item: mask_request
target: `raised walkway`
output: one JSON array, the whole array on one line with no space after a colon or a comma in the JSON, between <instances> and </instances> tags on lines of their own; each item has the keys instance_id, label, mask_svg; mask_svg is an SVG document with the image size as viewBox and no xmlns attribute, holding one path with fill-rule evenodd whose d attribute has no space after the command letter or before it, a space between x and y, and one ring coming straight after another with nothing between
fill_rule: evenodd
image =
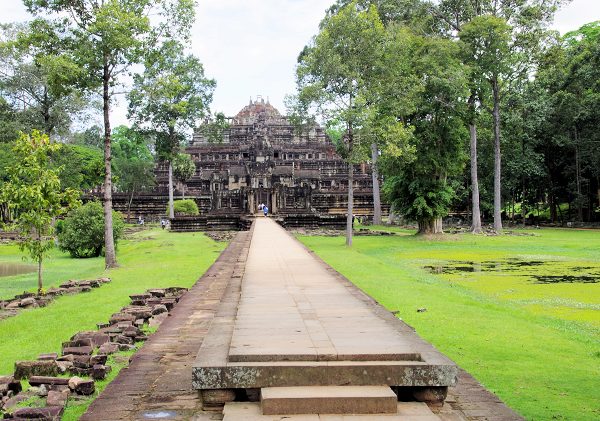
<instances>
[{"instance_id":1,"label":"raised walkway","mask_svg":"<svg viewBox=\"0 0 600 421\"><path fill-rule=\"evenodd\" d=\"M281 420L366 420L384 418L390 420L516 420L520 418L467 374L456 369L453 363L419 338L405 325L315 256L268 218L258 218L250 232L239 233L213 266L183 298L168 319L133 358L130 367L122 371L90 407L83 420L195 419L200 420ZM382 393L381 387L402 386L452 385L458 372L459 385L450 387L446 404L429 407L423 403L413 402L394 403L394 414L390 409L389 394ZM387 415L342 416L326 415L264 415L269 412L290 414L302 408L315 408L321 405L329 411L344 411L361 399L370 396L380 400L370 400L381 408L387 405ZM236 389L235 393L223 400L257 400L256 390L263 389L263 406L256 402L227 402L224 413L205 411L197 389L210 392ZM377 385L358 396L333 388L321 390L307 392L306 386L314 385L323 386L356 386ZM364 413L374 406L355 406Z\"/></svg>"}]
</instances>

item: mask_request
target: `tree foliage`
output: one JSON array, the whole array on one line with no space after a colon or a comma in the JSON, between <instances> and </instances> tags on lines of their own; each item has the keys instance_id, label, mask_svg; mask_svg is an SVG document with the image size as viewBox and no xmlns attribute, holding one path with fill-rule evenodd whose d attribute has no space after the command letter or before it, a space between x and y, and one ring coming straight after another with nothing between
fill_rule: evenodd
<instances>
[{"instance_id":1,"label":"tree foliage","mask_svg":"<svg viewBox=\"0 0 600 421\"><path fill-rule=\"evenodd\" d=\"M70 212L61 225L60 231L58 234L59 248L63 251L68 252L72 257L81 258L97 257L101 255L104 244L104 218L102 205L96 201L92 201ZM120 213L113 211L113 235L116 244L122 236L124 227L124 222Z\"/></svg>"},{"instance_id":2,"label":"tree foliage","mask_svg":"<svg viewBox=\"0 0 600 421\"><path fill-rule=\"evenodd\" d=\"M9 208L14 212L15 218L12 227L16 229L20 235L19 245L22 251L27 251L30 258L38 263L38 291L42 292L43 284L42 263L49 251L54 245L54 219L65 214L69 209L78 204L78 193L73 189L61 189L60 178L61 167L53 168L50 159L50 154L58 152L61 148L61 144L51 143L47 135L34 130L31 135L21 134L14 145L13 152L17 161L8 170L8 181L2 185L1 197L3 202L8 203Z\"/></svg>"}]
</instances>

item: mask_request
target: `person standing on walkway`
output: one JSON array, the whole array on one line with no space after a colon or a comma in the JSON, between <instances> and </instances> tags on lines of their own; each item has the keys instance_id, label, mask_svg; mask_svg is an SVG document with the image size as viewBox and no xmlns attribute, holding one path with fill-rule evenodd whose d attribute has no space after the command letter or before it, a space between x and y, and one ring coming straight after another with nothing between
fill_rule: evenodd
<instances>
[{"instance_id":1,"label":"person standing on walkway","mask_svg":"<svg viewBox=\"0 0 600 421\"><path fill-rule=\"evenodd\" d=\"M268 213L268 209L269 210L267 206L265 204L263 207L264 216L267 217Z\"/></svg>"}]
</instances>

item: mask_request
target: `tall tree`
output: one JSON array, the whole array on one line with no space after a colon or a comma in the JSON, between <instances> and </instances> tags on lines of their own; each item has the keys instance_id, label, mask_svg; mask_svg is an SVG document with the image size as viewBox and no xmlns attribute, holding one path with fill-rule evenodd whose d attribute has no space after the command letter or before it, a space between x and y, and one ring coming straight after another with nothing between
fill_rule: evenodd
<instances>
[{"instance_id":1,"label":"tall tree","mask_svg":"<svg viewBox=\"0 0 600 421\"><path fill-rule=\"evenodd\" d=\"M464 67L457 56L457 46L449 40L409 36L405 35L404 48L409 48L410 55L415 57L412 70L422 88L414 90L412 106L405 106L405 113L397 115L406 125L412 128L412 137L411 142L414 149L413 160L407 160L404 156L387 153L381 155L382 170L385 177L384 188L386 195L396 210L409 219L417 221L419 234L436 234L442 232L442 217L447 215L455 197L455 192L450 181L462 173L466 156L464 155L465 141L468 135L464 126L462 116L465 105L464 99L468 94ZM411 47L407 46L408 41L415 44ZM414 80L405 76L406 80Z\"/></svg>"},{"instance_id":2,"label":"tall tree","mask_svg":"<svg viewBox=\"0 0 600 421\"><path fill-rule=\"evenodd\" d=\"M479 184L477 176L477 136L476 113L478 103L486 101L488 92L491 91L492 101L491 112L494 124L494 227L499 233L502 229L501 210L501 194L500 105L502 84L507 85L511 79L525 78L529 76L540 47L547 35L547 27L552 20L554 13L561 4L567 3L571 0L520 0L516 2L512 0L442 0L430 5L430 12L438 21L437 30L449 37L461 36L464 26L475 20L467 37L472 44L464 50L478 56L465 56L465 62L482 64L483 50L477 50L475 43L484 46L486 42L502 41L507 48L502 52L503 60L496 60L501 58L497 51L487 50L488 59L495 55L496 63L501 67L494 69L498 76L477 72L473 73L469 120L471 139L472 200L474 212L479 205L476 201L476 196L479 191ZM474 213L473 230L476 233L479 229ZM481 81L491 85L491 89L481 86ZM493 18L504 20L505 28L501 28L501 21ZM500 40L493 40L494 36L499 36ZM515 60L507 60L511 55ZM493 34L494 30L501 33ZM488 65L493 63L488 60Z\"/></svg>"},{"instance_id":3,"label":"tall tree","mask_svg":"<svg viewBox=\"0 0 600 421\"><path fill-rule=\"evenodd\" d=\"M300 102L312 105L324 120L344 122L345 131L342 141L343 148L342 155L348 165L348 181L346 239L346 246L352 246L352 239L354 165L359 148L357 142L361 139L356 136L356 130L362 127L367 117L369 90L369 79L375 70L374 63L381 62L382 47L385 36L385 29L374 6L365 10L354 1L335 13L328 16L321 22L320 31L304 49L298 58L297 81Z\"/></svg>"},{"instance_id":4,"label":"tall tree","mask_svg":"<svg viewBox=\"0 0 600 421\"><path fill-rule=\"evenodd\" d=\"M14 225L21 237L19 244L20 248L27 251L29 255L38 264L38 292L43 293L43 283L42 264L49 251L54 245L54 219L67 213L69 209L77 204L78 192L72 189L62 190L59 175L62 168L51 168L50 155L59 151L62 145L55 143L51 143L47 135L34 130L31 136L23 134L17 140L13 149L16 160L13 166L8 168L8 181L2 185L1 197L3 202L8 203L9 207L16 211L16 219Z\"/></svg>"},{"instance_id":5,"label":"tall tree","mask_svg":"<svg viewBox=\"0 0 600 421\"><path fill-rule=\"evenodd\" d=\"M186 0L161 0L154 2L145 0L23 0L31 13L53 13L59 17L70 16L61 21L69 35L75 61L85 70L87 77L81 80L83 87L90 89L101 88L103 103L105 173L104 190L105 236L105 267L110 268L117 265L112 226L112 189L110 104L114 93L112 89L119 81L119 76L125 72L131 64L140 61L144 48L154 43L161 36L177 36L188 33L193 19L193 2ZM152 31L150 19L151 13L160 24Z\"/></svg>"},{"instance_id":6,"label":"tall tree","mask_svg":"<svg viewBox=\"0 0 600 421\"><path fill-rule=\"evenodd\" d=\"M167 162L169 182L169 217L174 218L173 197L173 160L179 152L186 132L196 127L198 120L209 114L208 106L212 100L212 94L216 84L214 80L206 78L202 64L197 57L185 54L184 46L176 41L170 40L165 42L146 58L144 74L134 76L134 86L129 96L129 115L134 118L136 125L143 127L150 124L157 133L157 151L159 158Z\"/></svg>"}]
</instances>

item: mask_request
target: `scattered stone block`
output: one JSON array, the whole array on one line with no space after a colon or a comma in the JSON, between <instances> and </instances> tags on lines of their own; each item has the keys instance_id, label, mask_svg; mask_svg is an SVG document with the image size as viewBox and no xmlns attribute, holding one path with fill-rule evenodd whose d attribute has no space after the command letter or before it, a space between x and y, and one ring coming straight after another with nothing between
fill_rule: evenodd
<instances>
[{"instance_id":1,"label":"scattered stone block","mask_svg":"<svg viewBox=\"0 0 600 421\"><path fill-rule=\"evenodd\" d=\"M108 342L102 345L101 345L98 351L99 353L107 355L112 354L118 351L119 349L119 344L112 342Z\"/></svg>"},{"instance_id":2,"label":"scattered stone block","mask_svg":"<svg viewBox=\"0 0 600 421\"><path fill-rule=\"evenodd\" d=\"M128 326L123 330L122 334L125 336L133 338L142 334L142 333L139 328L138 328L134 326Z\"/></svg>"},{"instance_id":3,"label":"scattered stone block","mask_svg":"<svg viewBox=\"0 0 600 421\"><path fill-rule=\"evenodd\" d=\"M41 419L47 421L60 421L64 408L61 406L49 406L42 408L19 408L13 412L13 418L18 419Z\"/></svg>"},{"instance_id":4,"label":"scattered stone block","mask_svg":"<svg viewBox=\"0 0 600 421\"><path fill-rule=\"evenodd\" d=\"M72 341L89 340L89 345L94 347L98 347L107 342L109 342L109 335L101 332L91 331L84 331L78 333L71 338Z\"/></svg>"},{"instance_id":5,"label":"scattered stone block","mask_svg":"<svg viewBox=\"0 0 600 421\"><path fill-rule=\"evenodd\" d=\"M97 364L93 366L91 376L94 380L101 380L105 379L107 374L111 371L111 367L99 364Z\"/></svg>"},{"instance_id":6,"label":"scattered stone block","mask_svg":"<svg viewBox=\"0 0 600 421\"><path fill-rule=\"evenodd\" d=\"M121 344L133 344L133 339L130 337L122 335L116 335L114 339L114 342Z\"/></svg>"},{"instance_id":7,"label":"scattered stone block","mask_svg":"<svg viewBox=\"0 0 600 421\"><path fill-rule=\"evenodd\" d=\"M47 397L46 405L49 406L63 407L66 405L68 398L70 394L70 390L68 388L62 391L52 390L49 391Z\"/></svg>"},{"instance_id":8,"label":"scattered stone block","mask_svg":"<svg viewBox=\"0 0 600 421\"><path fill-rule=\"evenodd\" d=\"M38 306L36 301L35 298L31 297L29 297L21 300L21 301L19 304L19 306L25 308L32 307L36 307Z\"/></svg>"},{"instance_id":9,"label":"scattered stone block","mask_svg":"<svg viewBox=\"0 0 600 421\"><path fill-rule=\"evenodd\" d=\"M152 309L152 315L157 315L159 314L168 312L168 311L167 307L163 304L161 304L154 306Z\"/></svg>"},{"instance_id":10,"label":"scattered stone block","mask_svg":"<svg viewBox=\"0 0 600 421\"><path fill-rule=\"evenodd\" d=\"M148 290L148 292L151 296L160 298L165 297L166 293L164 289L152 289Z\"/></svg>"},{"instance_id":11,"label":"scattered stone block","mask_svg":"<svg viewBox=\"0 0 600 421\"><path fill-rule=\"evenodd\" d=\"M98 281L101 283L110 283L111 281L111 279L110 278L102 277L103 278L98 278Z\"/></svg>"},{"instance_id":12,"label":"scattered stone block","mask_svg":"<svg viewBox=\"0 0 600 421\"><path fill-rule=\"evenodd\" d=\"M0 376L0 386L4 387L6 390L5 394L6 393L11 390L14 394L18 394L22 389L20 381L16 380L13 376Z\"/></svg>"},{"instance_id":13,"label":"scattered stone block","mask_svg":"<svg viewBox=\"0 0 600 421\"><path fill-rule=\"evenodd\" d=\"M63 348L63 354L84 355L91 355L93 352L93 348L90 346L77 346L75 347L69 347Z\"/></svg>"},{"instance_id":14,"label":"scattered stone block","mask_svg":"<svg viewBox=\"0 0 600 421\"><path fill-rule=\"evenodd\" d=\"M106 364L108 356L104 354L98 354L93 356L92 356L90 360L90 364L93 366L94 365L100 364L102 365Z\"/></svg>"},{"instance_id":15,"label":"scattered stone block","mask_svg":"<svg viewBox=\"0 0 600 421\"><path fill-rule=\"evenodd\" d=\"M70 379L68 384L70 389L81 395L89 395L93 394L95 390L94 381L92 380L86 380L76 376Z\"/></svg>"},{"instance_id":16,"label":"scattered stone block","mask_svg":"<svg viewBox=\"0 0 600 421\"><path fill-rule=\"evenodd\" d=\"M57 363L59 371L60 374L64 374L68 371L73 367L73 362L69 361L57 361Z\"/></svg>"},{"instance_id":17,"label":"scattered stone block","mask_svg":"<svg viewBox=\"0 0 600 421\"><path fill-rule=\"evenodd\" d=\"M122 313L116 313L111 316L109 322L111 325L116 324L120 322L127 321L133 322L134 321L140 317L136 317L132 314Z\"/></svg>"},{"instance_id":18,"label":"scattered stone block","mask_svg":"<svg viewBox=\"0 0 600 421\"><path fill-rule=\"evenodd\" d=\"M132 322L138 319L149 319L152 315L152 309L147 306L129 306L122 309L122 312L135 317L132 321Z\"/></svg>"},{"instance_id":19,"label":"scattered stone block","mask_svg":"<svg viewBox=\"0 0 600 421\"><path fill-rule=\"evenodd\" d=\"M56 376L59 372L58 366L55 360L42 360L40 361L17 361L15 364L15 369L14 376L16 380L26 379L30 377L35 375L40 376Z\"/></svg>"},{"instance_id":20,"label":"scattered stone block","mask_svg":"<svg viewBox=\"0 0 600 421\"><path fill-rule=\"evenodd\" d=\"M32 386L38 386L43 384L48 385L68 385L69 379L61 377L41 376L33 376L29 378L29 384Z\"/></svg>"}]
</instances>

